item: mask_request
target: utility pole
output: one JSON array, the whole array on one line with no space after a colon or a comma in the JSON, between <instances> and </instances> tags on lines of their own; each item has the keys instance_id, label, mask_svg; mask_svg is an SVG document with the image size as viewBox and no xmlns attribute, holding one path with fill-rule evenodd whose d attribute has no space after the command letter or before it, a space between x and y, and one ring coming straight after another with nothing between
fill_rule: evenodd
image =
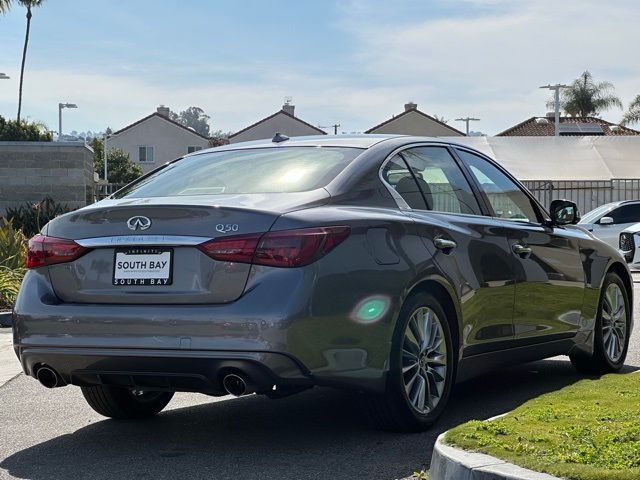
<instances>
[{"instance_id":1,"label":"utility pole","mask_svg":"<svg viewBox=\"0 0 640 480\"><path fill-rule=\"evenodd\" d=\"M337 135L337 130L341 125L336 123L336 124L325 126L323 126L319 125L318 127L323 129L332 128L334 129L334 135Z\"/></svg>"},{"instance_id":2,"label":"utility pole","mask_svg":"<svg viewBox=\"0 0 640 480\"><path fill-rule=\"evenodd\" d=\"M546 89L550 90L554 92L554 109L555 131L555 136L557 137L559 136L560 118L560 90L564 88L569 88L569 86L564 84L557 84L553 85L549 84L549 85L538 87L541 89Z\"/></svg>"},{"instance_id":3,"label":"utility pole","mask_svg":"<svg viewBox=\"0 0 640 480\"><path fill-rule=\"evenodd\" d=\"M469 123L472 121L480 121L480 118L466 117L464 118L458 118L454 120L457 121L461 121L465 122L466 126L466 134L468 137L469 133Z\"/></svg>"},{"instance_id":4,"label":"utility pole","mask_svg":"<svg viewBox=\"0 0 640 480\"><path fill-rule=\"evenodd\" d=\"M107 147L107 143L108 135L106 132L103 136L103 150L104 172L104 179L107 184L108 182L108 178ZM105 184L105 197L107 192L106 191L107 187Z\"/></svg>"}]
</instances>

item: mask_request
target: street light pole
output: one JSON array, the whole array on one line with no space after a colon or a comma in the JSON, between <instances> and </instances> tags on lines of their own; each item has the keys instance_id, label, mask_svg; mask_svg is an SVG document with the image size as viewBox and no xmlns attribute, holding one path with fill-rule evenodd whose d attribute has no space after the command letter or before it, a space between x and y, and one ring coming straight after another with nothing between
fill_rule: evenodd
<instances>
[{"instance_id":1,"label":"street light pole","mask_svg":"<svg viewBox=\"0 0 640 480\"><path fill-rule=\"evenodd\" d=\"M59 106L59 124L58 137L58 141L61 141L62 137L62 109L65 108L78 108L76 104L66 103L59 103L58 108Z\"/></svg>"},{"instance_id":2,"label":"street light pole","mask_svg":"<svg viewBox=\"0 0 640 480\"><path fill-rule=\"evenodd\" d=\"M469 125L470 121L479 121L481 120L479 118L467 117L464 118L458 118L454 120L457 121L461 121L465 122L466 126L466 135L468 136L470 131L469 129Z\"/></svg>"},{"instance_id":3,"label":"street light pole","mask_svg":"<svg viewBox=\"0 0 640 480\"><path fill-rule=\"evenodd\" d=\"M541 89L546 89L550 90L554 92L554 109L555 131L555 136L558 137L560 133L560 128L559 130L560 122L560 90L563 88L567 88L570 86L563 84L557 84L553 85L549 84L549 85L538 87Z\"/></svg>"},{"instance_id":4,"label":"street light pole","mask_svg":"<svg viewBox=\"0 0 640 480\"><path fill-rule=\"evenodd\" d=\"M108 166L107 143L108 135L106 132L103 137L103 150L104 172L104 179L107 184L108 182ZM105 194L107 193L106 190L107 187L105 185Z\"/></svg>"}]
</instances>

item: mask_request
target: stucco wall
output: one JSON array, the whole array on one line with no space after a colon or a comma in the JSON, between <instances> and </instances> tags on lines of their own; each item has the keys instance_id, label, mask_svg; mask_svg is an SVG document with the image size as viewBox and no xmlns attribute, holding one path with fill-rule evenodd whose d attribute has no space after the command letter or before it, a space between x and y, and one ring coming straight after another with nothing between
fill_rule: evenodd
<instances>
[{"instance_id":1,"label":"stucco wall","mask_svg":"<svg viewBox=\"0 0 640 480\"><path fill-rule=\"evenodd\" d=\"M323 135L319 131L283 113L280 112L273 117L257 125L234 136L229 139L230 143L236 143L264 139L271 139L277 132L291 137L313 135Z\"/></svg>"},{"instance_id":2,"label":"stucco wall","mask_svg":"<svg viewBox=\"0 0 640 480\"><path fill-rule=\"evenodd\" d=\"M456 131L448 128L414 111L400 116L377 128L368 132L374 134L397 134L421 136L460 136Z\"/></svg>"},{"instance_id":3,"label":"stucco wall","mask_svg":"<svg viewBox=\"0 0 640 480\"><path fill-rule=\"evenodd\" d=\"M93 201L93 151L81 142L0 142L0 216L9 207L15 207L26 202L35 203L48 196L59 202L74 208L82 207Z\"/></svg>"},{"instance_id":4,"label":"stucco wall","mask_svg":"<svg viewBox=\"0 0 640 480\"><path fill-rule=\"evenodd\" d=\"M139 165L144 173L148 172L167 162L188 154L188 146L199 146L203 148L208 148L208 140L183 128L179 127L157 115L154 115L146 120L112 137L107 140L107 149L118 148L129 154L130 160ZM139 146L154 146L154 162L139 162Z\"/></svg>"}]
</instances>

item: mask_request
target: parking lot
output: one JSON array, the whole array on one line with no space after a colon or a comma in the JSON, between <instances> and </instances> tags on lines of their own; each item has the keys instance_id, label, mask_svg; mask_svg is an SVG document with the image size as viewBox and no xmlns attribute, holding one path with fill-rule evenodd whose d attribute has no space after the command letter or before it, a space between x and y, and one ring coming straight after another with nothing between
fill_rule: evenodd
<instances>
[{"instance_id":1,"label":"parking lot","mask_svg":"<svg viewBox=\"0 0 640 480\"><path fill-rule=\"evenodd\" d=\"M276 478L402 478L428 466L434 441L441 432L468 419L483 419L508 411L528 399L582 379L564 357L558 357L489 375L458 385L444 419L428 432L410 435L379 432L368 420L357 395L326 389L314 389L289 398L274 400L255 396L215 399L195 394L177 394L167 409L154 420L135 422L119 422L102 419L86 405L78 388L43 389L35 380L19 375L0 387L0 478L25 478L32 479L69 478L97 479L108 478L232 478L253 479ZM627 371L640 367L640 335L637 328L632 336ZM636 283L636 326L640 320L638 315L640 284ZM7 328L0 335L6 346L10 334Z\"/></svg>"}]
</instances>

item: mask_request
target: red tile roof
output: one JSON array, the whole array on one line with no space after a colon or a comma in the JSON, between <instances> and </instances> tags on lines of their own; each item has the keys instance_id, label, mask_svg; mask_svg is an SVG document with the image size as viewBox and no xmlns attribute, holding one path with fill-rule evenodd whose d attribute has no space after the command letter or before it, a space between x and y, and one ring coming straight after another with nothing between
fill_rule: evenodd
<instances>
[{"instance_id":1,"label":"red tile roof","mask_svg":"<svg viewBox=\"0 0 640 480\"><path fill-rule=\"evenodd\" d=\"M553 117L532 117L496 135L497 136L554 136L555 132L555 126ZM603 131L602 135L608 136L640 135L640 132L629 128L620 126L602 119L594 117L560 117L560 124L597 124L601 126ZM581 136L586 135L583 133L563 133L562 136ZM616 127L614 130L610 127Z\"/></svg>"}]
</instances>

